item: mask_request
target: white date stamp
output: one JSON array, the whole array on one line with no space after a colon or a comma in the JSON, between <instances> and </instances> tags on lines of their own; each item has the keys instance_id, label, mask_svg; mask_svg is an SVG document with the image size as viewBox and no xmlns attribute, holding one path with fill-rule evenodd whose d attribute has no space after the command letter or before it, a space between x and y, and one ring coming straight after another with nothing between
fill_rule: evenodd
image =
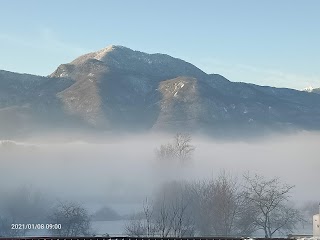
<instances>
[{"instance_id":1,"label":"white date stamp","mask_svg":"<svg viewBox=\"0 0 320 240\"><path fill-rule=\"evenodd\" d=\"M14 224L11 224L11 229L14 230L49 230L59 230L63 227L62 226L61 224L57 224L45 223L47 224L41 223L36 223L38 224L32 223L18 223Z\"/></svg>"}]
</instances>

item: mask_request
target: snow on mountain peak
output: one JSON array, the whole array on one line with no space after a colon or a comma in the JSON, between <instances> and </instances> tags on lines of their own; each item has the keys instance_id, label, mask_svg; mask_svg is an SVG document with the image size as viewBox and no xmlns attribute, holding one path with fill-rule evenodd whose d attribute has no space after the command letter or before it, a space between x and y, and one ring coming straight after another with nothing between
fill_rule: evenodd
<instances>
[{"instance_id":1,"label":"snow on mountain peak","mask_svg":"<svg viewBox=\"0 0 320 240\"><path fill-rule=\"evenodd\" d=\"M70 63L75 64L79 64L84 62L90 59L95 59L101 61L108 55L108 53L112 52L116 50L129 50L131 49L118 45L111 45L107 47L100 50L83 55L77 58Z\"/></svg>"},{"instance_id":2,"label":"snow on mountain peak","mask_svg":"<svg viewBox=\"0 0 320 240\"><path fill-rule=\"evenodd\" d=\"M302 90L302 91L311 92L315 89L317 89L311 86L309 86L303 89Z\"/></svg>"},{"instance_id":3,"label":"snow on mountain peak","mask_svg":"<svg viewBox=\"0 0 320 240\"><path fill-rule=\"evenodd\" d=\"M112 45L110 46L109 46L96 52L95 53L95 54L94 58L98 60L101 60L104 56L105 58L106 54L114 50L116 48L114 47L116 46Z\"/></svg>"}]
</instances>

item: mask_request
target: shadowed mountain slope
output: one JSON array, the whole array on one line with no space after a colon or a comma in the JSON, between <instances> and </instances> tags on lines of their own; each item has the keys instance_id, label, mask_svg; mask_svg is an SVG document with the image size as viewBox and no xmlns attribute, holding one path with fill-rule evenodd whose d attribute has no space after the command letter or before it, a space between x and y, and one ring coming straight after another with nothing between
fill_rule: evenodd
<instances>
[{"instance_id":1,"label":"shadowed mountain slope","mask_svg":"<svg viewBox=\"0 0 320 240\"><path fill-rule=\"evenodd\" d=\"M66 128L94 130L112 132L119 132L166 131L175 132L179 131L200 132L215 136L245 134L245 135L260 134L270 130L279 131L294 129L306 129L311 130L320 128L320 95L289 89L281 89L251 84L231 82L219 74L207 74L191 64L179 59L163 54L148 54L120 46L111 46L104 49L81 56L70 63L60 65L49 77L44 77L0 71L0 129L3 135L12 135L30 133L36 129Z\"/></svg>"}]
</instances>

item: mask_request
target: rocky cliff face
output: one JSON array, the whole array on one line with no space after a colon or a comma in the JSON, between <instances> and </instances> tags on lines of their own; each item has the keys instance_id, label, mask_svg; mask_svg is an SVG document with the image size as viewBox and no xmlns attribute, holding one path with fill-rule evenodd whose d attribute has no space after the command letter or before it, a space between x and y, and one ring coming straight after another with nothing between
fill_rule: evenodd
<instances>
[{"instance_id":1,"label":"rocky cliff face","mask_svg":"<svg viewBox=\"0 0 320 240\"><path fill-rule=\"evenodd\" d=\"M132 131L136 132L153 130L158 131L190 131L203 132L211 135L240 134L262 133L269 130L280 131L290 129L320 129L320 95L297 90L256 86L258 85L231 82L218 74L207 74L191 64L164 54L149 54L136 51L120 46L111 46L102 50L81 56L70 63L60 65L49 77L44 77L0 71L0 126L2 133L11 134L18 132L33 131L38 128L66 128L93 129L101 131Z\"/></svg>"}]
</instances>

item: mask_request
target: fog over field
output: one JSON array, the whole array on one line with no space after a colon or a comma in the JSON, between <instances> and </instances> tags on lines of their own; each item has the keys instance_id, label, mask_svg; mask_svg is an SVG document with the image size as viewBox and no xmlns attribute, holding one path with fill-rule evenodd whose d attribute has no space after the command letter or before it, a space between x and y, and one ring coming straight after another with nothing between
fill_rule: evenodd
<instances>
[{"instance_id":1,"label":"fog over field","mask_svg":"<svg viewBox=\"0 0 320 240\"><path fill-rule=\"evenodd\" d=\"M320 199L319 184L319 171L320 167L319 152L320 133L301 132L293 135L275 136L264 139L258 139L247 142L236 141L220 142L210 139L193 136L192 143L196 148L193 159L183 166L169 163L159 164L155 158L155 149L162 144L170 141L173 136L157 135L138 136L112 141L108 140L97 143L73 142L64 143L51 142L47 139L33 141L12 147L2 147L0 151L1 168L0 173L0 188L2 193L10 192L22 186L31 186L53 199L75 200L89 206L93 205L134 204L141 204L144 198L151 195L161 183L174 179L199 180L206 178L216 177L222 169L239 178L247 171L260 174L266 177L280 177L282 181L296 186L293 191L292 200L299 204L311 200L315 201ZM127 211L131 210L126 207Z\"/></svg>"}]
</instances>

